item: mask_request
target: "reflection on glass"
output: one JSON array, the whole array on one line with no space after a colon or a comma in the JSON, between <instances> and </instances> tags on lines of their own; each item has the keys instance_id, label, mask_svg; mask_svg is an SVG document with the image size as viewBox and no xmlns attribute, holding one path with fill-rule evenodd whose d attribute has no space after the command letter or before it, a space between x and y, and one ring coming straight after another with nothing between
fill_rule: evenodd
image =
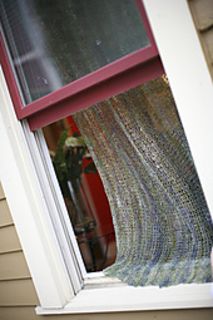
<instances>
[{"instance_id":1,"label":"reflection on glass","mask_svg":"<svg viewBox=\"0 0 213 320\"><path fill-rule=\"evenodd\" d=\"M57 0L52 1L48 0L1 0L0 5L1 19L5 33L10 49L14 66L18 75L26 101L29 102L43 96L48 93L101 67L140 48L146 47L149 43L137 6L136 1L130 0Z\"/></svg>"},{"instance_id":2,"label":"reflection on glass","mask_svg":"<svg viewBox=\"0 0 213 320\"><path fill-rule=\"evenodd\" d=\"M81 135L72 118L70 117L44 128L45 137L48 145L55 170L62 192L68 212L76 237L87 271L100 271L114 262L115 256L115 241L114 230L109 206L102 183L96 168L85 143Z\"/></svg>"}]
</instances>

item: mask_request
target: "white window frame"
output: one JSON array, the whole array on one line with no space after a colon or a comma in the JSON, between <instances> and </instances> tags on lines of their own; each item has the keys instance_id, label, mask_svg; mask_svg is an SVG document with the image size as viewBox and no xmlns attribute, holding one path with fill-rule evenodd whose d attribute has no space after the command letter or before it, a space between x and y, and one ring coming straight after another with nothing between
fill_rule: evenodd
<instances>
[{"instance_id":1,"label":"white window frame","mask_svg":"<svg viewBox=\"0 0 213 320\"><path fill-rule=\"evenodd\" d=\"M0 150L4 150L0 158L0 179L4 188L11 212L32 277L40 303L36 310L38 314L86 313L93 312L106 312L187 308L213 307L212 291L212 284L185 284L161 289L157 287L131 287L118 281L101 276L88 278L81 261L72 230L68 229L68 234L72 239L71 244L64 229L66 225L66 211L57 186L53 181L54 189L50 188L49 179L55 179L54 174L49 177L44 173L48 171L41 156L45 151L39 134L35 137L28 129L26 124L22 125L17 121L2 70L0 70ZM213 213L213 200L212 196L213 186L213 152L210 147L213 134L212 120L213 116L213 92L212 82L186 0L143 0L152 29L170 84L177 107L189 144L209 208ZM62 213L60 220L56 214L49 215L49 211ZM55 227L56 223L58 227L56 232ZM77 253L78 260L74 259Z\"/></svg>"}]
</instances>

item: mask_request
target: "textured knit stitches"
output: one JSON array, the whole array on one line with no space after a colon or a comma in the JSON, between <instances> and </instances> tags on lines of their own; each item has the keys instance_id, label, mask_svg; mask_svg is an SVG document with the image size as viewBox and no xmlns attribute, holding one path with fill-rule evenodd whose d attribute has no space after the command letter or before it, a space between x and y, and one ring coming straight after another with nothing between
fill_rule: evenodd
<instances>
[{"instance_id":1,"label":"textured knit stitches","mask_svg":"<svg viewBox=\"0 0 213 320\"><path fill-rule=\"evenodd\" d=\"M117 256L115 263L104 272L108 275L115 276L132 285L152 285L167 286L181 283L200 282L211 282L210 252L213 241L213 230L210 216L193 163L184 132L177 114L176 108L168 85L162 77L105 101L75 115L75 119L87 143L101 176L110 203L116 236Z\"/></svg>"}]
</instances>

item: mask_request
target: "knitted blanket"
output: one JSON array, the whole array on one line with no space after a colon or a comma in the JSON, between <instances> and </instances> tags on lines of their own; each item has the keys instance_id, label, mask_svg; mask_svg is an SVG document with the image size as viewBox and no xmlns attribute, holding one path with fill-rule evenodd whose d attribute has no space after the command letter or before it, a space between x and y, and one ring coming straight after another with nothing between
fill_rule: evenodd
<instances>
[{"instance_id":1,"label":"knitted blanket","mask_svg":"<svg viewBox=\"0 0 213 320\"><path fill-rule=\"evenodd\" d=\"M117 254L115 263L105 270L105 274L117 277L130 285L139 286L151 285L168 286L181 283L202 282L211 282L210 253L213 242L213 226L183 129L178 116L174 101L167 82L162 77L93 106L76 114L74 118L83 135L103 181L110 204L116 236Z\"/></svg>"}]
</instances>

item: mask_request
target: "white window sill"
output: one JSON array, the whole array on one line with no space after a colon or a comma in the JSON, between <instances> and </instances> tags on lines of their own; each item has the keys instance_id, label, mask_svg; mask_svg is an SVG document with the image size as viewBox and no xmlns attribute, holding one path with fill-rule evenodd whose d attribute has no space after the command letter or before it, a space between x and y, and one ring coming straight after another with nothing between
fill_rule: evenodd
<instances>
[{"instance_id":1,"label":"white window sill","mask_svg":"<svg viewBox=\"0 0 213 320\"><path fill-rule=\"evenodd\" d=\"M41 307L36 307L36 313L39 315L64 314L102 313L111 312L157 310L172 309L208 308L213 307L213 286L212 282L207 284L187 284L169 287L167 288L162 288L150 286L151 287L136 287L138 288L122 285L122 286L91 288L86 288L80 291L76 297L62 309L45 309Z\"/></svg>"}]
</instances>

